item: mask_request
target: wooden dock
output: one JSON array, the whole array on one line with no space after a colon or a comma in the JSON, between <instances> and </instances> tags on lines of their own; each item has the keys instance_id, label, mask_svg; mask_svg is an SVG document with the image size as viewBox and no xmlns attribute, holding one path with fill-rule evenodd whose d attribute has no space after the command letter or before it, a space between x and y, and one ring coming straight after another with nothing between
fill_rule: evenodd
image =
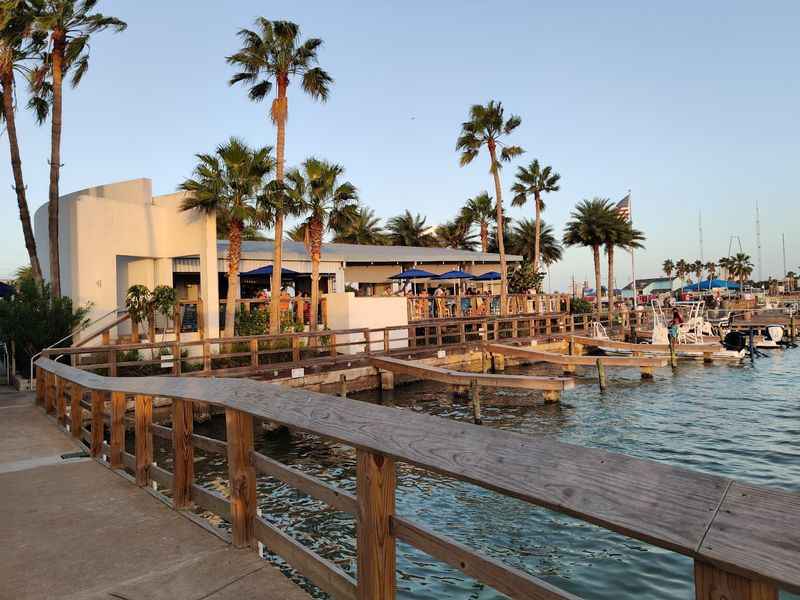
<instances>
[{"instance_id":1,"label":"wooden dock","mask_svg":"<svg viewBox=\"0 0 800 600\"><path fill-rule=\"evenodd\" d=\"M20 600L59 598L74 600L201 598L208 600L258 599L265 600L308 600L308 595L255 553L234 548L187 513L174 511L147 489L137 488L129 478L81 455L82 448L73 437L57 428L55 421L34 404L34 393L19 393L0 388L0 509L3 515L0 526L0 598ZM61 458L75 452L79 458Z\"/></svg>"},{"instance_id":2,"label":"wooden dock","mask_svg":"<svg viewBox=\"0 0 800 600\"><path fill-rule=\"evenodd\" d=\"M567 355L539 350L534 347L524 346L514 346L506 344L486 343L483 348L488 352L495 353L563 366L564 375L574 375L576 366L584 366L597 367L598 363L603 367L632 367L639 368L643 378L652 378L654 369L667 366L668 362L666 358L658 357L630 356L617 356L599 357L579 355Z\"/></svg>"},{"instance_id":3,"label":"wooden dock","mask_svg":"<svg viewBox=\"0 0 800 600\"><path fill-rule=\"evenodd\" d=\"M643 354L657 354L670 355L670 346L666 344L638 344L607 339L602 339L579 336L570 336L569 339L577 351L584 347L594 347L633 352ZM674 348L675 353L689 354L694 358L701 359L705 362L713 362L715 354L723 349L719 342L701 344L676 344Z\"/></svg>"}]
</instances>

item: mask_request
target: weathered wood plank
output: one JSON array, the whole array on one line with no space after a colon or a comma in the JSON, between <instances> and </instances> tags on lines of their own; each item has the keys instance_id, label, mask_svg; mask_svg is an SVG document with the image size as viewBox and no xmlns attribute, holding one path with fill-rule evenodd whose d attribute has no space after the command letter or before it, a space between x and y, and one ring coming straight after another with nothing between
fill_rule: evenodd
<instances>
[{"instance_id":1,"label":"weathered wood plank","mask_svg":"<svg viewBox=\"0 0 800 600\"><path fill-rule=\"evenodd\" d=\"M66 411L65 388L67 383L62 377L56 377L56 417L59 424L66 427Z\"/></svg>"},{"instance_id":2,"label":"weathered wood plank","mask_svg":"<svg viewBox=\"0 0 800 600\"><path fill-rule=\"evenodd\" d=\"M646 352L652 353L657 352L663 352L668 353L670 349L669 344L636 344L625 342L579 336L571 336L575 343L585 346ZM676 345L676 351L681 352L695 352L699 354L706 352L710 352L719 351L723 349L719 342L703 344L680 344Z\"/></svg>"},{"instance_id":3,"label":"weathered wood plank","mask_svg":"<svg viewBox=\"0 0 800 600\"><path fill-rule=\"evenodd\" d=\"M391 519L394 515L395 505L396 472L394 460L386 456L362 450L357 450L357 570L358 574L357 589L358 600L394 600L396 592L396 543L391 528Z\"/></svg>"},{"instance_id":4,"label":"weathered wood plank","mask_svg":"<svg viewBox=\"0 0 800 600\"><path fill-rule=\"evenodd\" d=\"M149 485L150 478L149 473L153 460L153 444L152 419L153 399L149 396L138 394L135 398L135 452L136 460L135 471L137 484L142 487Z\"/></svg>"},{"instance_id":5,"label":"weathered wood plank","mask_svg":"<svg viewBox=\"0 0 800 600\"><path fill-rule=\"evenodd\" d=\"M104 410L105 399L106 393L98 390L92 390L91 395L91 405L92 403L91 414L92 421L91 428L91 456L96 458L101 454L104 437L104 429L105 425Z\"/></svg>"},{"instance_id":6,"label":"weathered wood plank","mask_svg":"<svg viewBox=\"0 0 800 600\"><path fill-rule=\"evenodd\" d=\"M254 447L253 436L253 419L249 414L233 409L226 409L226 423L227 451L231 500L231 519L233 544L237 547L245 547L255 544L254 526L257 506L255 470L250 459Z\"/></svg>"},{"instance_id":7,"label":"weathered wood plank","mask_svg":"<svg viewBox=\"0 0 800 600\"><path fill-rule=\"evenodd\" d=\"M481 556L469 548L453 540L435 533L423 527L398 517L392 517L392 529L397 538L419 549L433 557L490 586L496 590L513 598L523 598L533 600L577 600L577 597L561 590L535 577L488 557Z\"/></svg>"},{"instance_id":8,"label":"weathered wood plank","mask_svg":"<svg viewBox=\"0 0 800 600\"><path fill-rule=\"evenodd\" d=\"M75 438L80 439L83 417L83 410L81 405L81 401L84 390L79 384L73 384L71 391L70 424L71 435Z\"/></svg>"},{"instance_id":9,"label":"weathered wood plank","mask_svg":"<svg viewBox=\"0 0 800 600\"><path fill-rule=\"evenodd\" d=\"M171 441L173 438L173 428L168 427L154 423L151 426L153 435L158 438Z\"/></svg>"},{"instance_id":10,"label":"weathered wood plank","mask_svg":"<svg viewBox=\"0 0 800 600\"><path fill-rule=\"evenodd\" d=\"M293 488L324 502L335 509L355 515L357 511L357 502L355 496L346 491L328 484L312 476L308 475L257 452L251 452L251 458L256 470L264 474L277 478Z\"/></svg>"},{"instance_id":11,"label":"weathered wood plank","mask_svg":"<svg viewBox=\"0 0 800 600\"><path fill-rule=\"evenodd\" d=\"M231 518L231 504L229 500L220 494L214 491L203 487L197 484L193 484L191 490L191 497L193 502L199 507L217 515L230 522Z\"/></svg>"},{"instance_id":12,"label":"weathered wood plank","mask_svg":"<svg viewBox=\"0 0 800 600\"><path fill-rule=\"evenodd\" d=\"M473 378L478 378L480 386L491 387L500 387L521 389L552 390L560 391L574 388L575 384L573 379L569 378L520 375L502 375L483 373L460 372L415 362L381 356L383 357L372 357L369 362L374 367L397 373L404 374L449 384L468 386Z\"/></svg>"},{"instance_id":13,"label":"weathered wood plank","mask_svg":"<svg viewBox=\"0 0 800 600\"><path fill-rule=\"evenodd\" d=\"M124 418L126 407L126 397L124 392L118 392L116 391L111 393L111 412L110 435L110 453L109 460L112 468L123 468L122 453L125 447L125 437Z\"/></svg>"},{"instance_id":14,"label":"weathered wood plank","mask_svg":"<svg viewBox=\"0 0 800 600\"><path fill-rule=\"evenodd\" d=\"M336 600L356 600L356 582L348 575L333 563L321 557L272 525L259 517L255 518L255 534L257 539L263 543L268 550L276 554L301 573L322 590L329 594Z\"/></svg>"},{"instance_id":15,"label":"weathered wood plank","mask_svg":"<svg viewBox=\"0 0 800 600\"><path fill-rule=\"evenodd\" d=\"M695 600L778 600L778 589L771 584L752 580L733 573L727 572L712 565L696 560L694 566L695 588Z\"/></svg>"},{"instance_id":16,"label":"weathered wood plank","mask_svg":"<svg viewBox=\"0 0 800 600\"><path fill-rule=\"evenodd\" d=\"M198 448L207 452L218 454L227 454L227 444L225 441L212 438L198 434L192 434L192 441L195 448Z\"/></svg>"},{"instance_id":17,"label":"weathered wood plank","mask_svg":"<svg viewBox=\"0 0 800 600\"><path fill-rule=\"evenodd\" d=\"M521 358L525 358L537 361L563 365L594 366L598 357L588 356L565 355L539 350L532 347L523 347L500 344L487 343L485 346L487 351ZM655 357L637 357L610 356L602 358L605 367L665 367L668 363L667 358Z\"/></svg>"},{"instance_id":18,"label":"weathered wood plank","mask_svg":"<svg viewBox=\"0 0 800 600\"><path fill-rule=\"evenodd\" d=\"M191 501L191 487L194 480L194 455L192 443L193 415L191 402L186 400L173 398L173 420L172 424L173 440L173 501L175 509L182 509L188 507Z\"/></svg>"}]
</instances>

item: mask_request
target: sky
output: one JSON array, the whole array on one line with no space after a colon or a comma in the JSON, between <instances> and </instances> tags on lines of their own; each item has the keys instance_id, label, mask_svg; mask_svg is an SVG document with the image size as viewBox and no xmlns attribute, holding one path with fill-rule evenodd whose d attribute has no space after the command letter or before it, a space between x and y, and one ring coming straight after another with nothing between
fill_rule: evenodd
<instances>
[{"instance_id":1,"label":"sky","mask_svg":"<svg viewBox=\"0 0 800 600\"><path fill-rule=\"evenodd\" d=\"M455 142L470 105L496 99L523 122L509 139L527 152L502 170L507 212L514 219L533 215L533 206L510 207L510 188L516 168L537 158L562 174L561 190L546 196L544 218L559 234L578 200L597 196L617 201L631 189L634 225L647 235L646 249L636 254L637 277L659 276L663 259L700 259L698 220L702 214L704 260L716 259L742 247L757 266L755 211L760 204L763 277L783 274L782 237L785 233L787 269L800 270L800 248L797 175L800 171L800 84L796 73L800 58L800 2L571 2L507 1L499 4L469 0L426 2L290 2L186 0L101 1L98 8L129 23L124 34L98 33L91 44L91 66L80 88L65 90L61 194L100 184L142 177L152 178L155 193L170 193L193 172L195 153L210 151L233 135L255 145L275 145L275 129L267 117L268 103L249 102L244 89L226 84L233 71L224 60L240 47L235 33L259 16L296 21L305 36L323 38L319 64L336 80L325 104L306 98L298 85L290 86L286 153L289 167L312 155L343 164L362 201L384 219L408 210L425 215L430 226L452 218L468 198L493 187L484 153L468 166L460 168ZM8 275L27 261L12 184L4 129L0 156L0 275ZM39 127L24 110L17 115L24 172L32 211L47 201L49 127ZM550 289L567 290L573 275L578 282L593 276L589 249L569 249L550 272ZM630 259L618 252L617 285L630 282Z\"/></svg>"}]
</instances>

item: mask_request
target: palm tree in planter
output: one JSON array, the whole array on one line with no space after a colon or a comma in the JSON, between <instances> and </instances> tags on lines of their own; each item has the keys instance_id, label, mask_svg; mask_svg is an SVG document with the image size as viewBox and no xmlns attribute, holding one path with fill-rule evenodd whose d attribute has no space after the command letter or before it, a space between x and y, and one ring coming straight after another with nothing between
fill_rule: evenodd
<instances>
[{"instance_id":1,"label":"palm tree in planter","mask_svg":"<svg viewBox=\"0 0 800 600\"><path fill-rule=\"evenodd\" d=\"M489 227L491 222L495 220L496 216L496 209L492 197L485 191L469 199L462 209L460 214L459 219L472 224L478 225L482 252L486 253L489 252Z\"/></svg>"},{"instance_id":2,"label":"palm tree in planter","mask_svg":"<svg viewBox=\"0 0 800 600\"><path fill-rule=\"evenodd\" d=\"M41 48L43 40L41 35L33 35L31 31L34 20L34 13L30 4L22 0L12 0L0 3L0 105L2 109L0 116L0 122L5 121L9 144L12 171L20 218L24 239L30 262L32 277L37 284L42 285L43 277L32 227L21 163L21 157L16 127L16 74L27 78L31 75L32 63ZM35 109L37 121L41 123L45 120L49 110L49 103L40 95L33 96L29 105Z\"/></svg>"},{"instance_id":3,"label":"palm tree in planter","mask_svg":"<svg viewBox=\"0 0 800 600\"><path fill-rule=\"evenodd\" d=\"M595 300L597 312L600 313L602 305L601 298L602 294L601 277L600 249L606 244L607 232L610 222L617 218L617 214L608 199L595 198L591 200L581 200L571 214L571 220L566 223L563 243L567 246L580 246L590 248L592 252L595 276Z\"/></svg>"},{"instance_id":4,"label":"palm tree in planter","mask_svg":"<svg viewBox=\"0 0 800 600\"><path fill-rule=\"evenodd\" d=\"M668 279L672 279L672 276L675 269L675 266L672 260L668 259L662 263L662 269Z\"/></svg>"},{"instance_id":5,"label":"palm tree in planter","mask_svg":"<svg viewBox=\"0 0 800 600\"><path fill-rule=\"evenodd\" d=\"M435 232L436 240L442 247L474 251L477 244L475 239L476 235L470 232L471 224L461 219L445 222L445 223L436 227Z\"/></svg>"},{"instance_id":6,"label":"palm tree in planter","mask_svg":"<svg viewBox=\"0 0 800 600\"><path fill-rule=\"evenodd\" d=\"M418 214L413 216L407 209L402 215L396 216L389 219L387 223L387 229L389 233L389 241L391 245L404 246L436 246L436 239L429 233L426 224L426 218Z\"/></svg>"},{"instance_id":7,"label":"palm tree in planter","mask_svg":"<svg viewBox=\"0 0 800 600\"><path fill-rule=\"evenodd\" d=\"M609 292L609 299L608 316L609 324L613 322L614 275L614 264L615 248L619 247L629 251L642 248L641 242L645 240L645 237L641 231L633 228L630 222L615 210L607 225L606 234L605 250L608 261L607 285Z\"/></svg>"},{"instance_id":8,"label":"palm tree in planter","mask_svg":"<svg viewBox=\"0 0 800 600\"><path fill-rule=\"evenodd\" d=\"M310 327L312 332L317 330L319 295L319 266L323 236L326 230L336 230L353 219L357 210L358 196L355 186L348 181L339 181L345 171L342 166L315 158L309 158L302 165L302 169L294 169L288 173L286 177L290 193L305 210L308 215L304 223L305 243L312 262Z\"/></svg>"},{"instance_id":9,"label":"palm tree in planter","mask_svg":"<svg viewBox=\"0 0 800 600\"><path fill-rule=\"evenodd\" d=\"M510 238L510 249L513 253L521 255L532 263L535 250L536 233L537 227L534 219L527 218L518 221L514 224ZM561 244L555 237L552 226L542 221L539 225L539 235L538 235L540 258L542 264L549 266L561 260L563 252Z\"/></svg>"},{"instance_id":10,"label":"palm tree in planter","mask_svg":"<svg viewBox=\"0 0 800 600\"><path fill-rule=\"evenodd\" d=\"M37 0L33 3L36 9L34 26L38 31L49 35L49 48L40 55L41 64L32 75L32 87L39 93L48 88L52 90L52 110L50 172L48 203L48 221L50 272L50 281L54 295L61 296L59 254L59 185L61 162L61 155L63 79L70 74L72 88L78 86L89 67L90 39L92 35L107 29L120 32L126 29L126 23L117 18L93 12L98 0Z\"/></svg>"},{"instance_id":11,"label":"palm tree in planter","mask_svg":"<svg viewBox=\"0 0 800 600\"><path fill-rule=\"evenodd\" d=\"M512 200L512 206L523 206L532 195L535 207L535 225L536 229L533 260L533 267L536 271L540 266L539 233L541 226L541 213L544 209L545 205L542 199L542 194L558 191L560 175L552 170L550 166L541 167L538 159L534 159L527 167L519 166L516 175L516 182L510 190L515 194Z\"/></svg>"},{"instance_id":12,"label":"palm tree in planter","mask_svg":"<svg viewBox=\"0 0 800 600\"><path fill-rule=\"evenodd\" d=\"M228 63L240 70L229 80L231 85L242 84L248 87L248 97L257 102L264 100L276 86L276 91L270 110L270 116L277 129L275 182L272 208L278 210L273 216L275 235L272 287L275 291L280 289L281 279L283 224L285 213L280 211L281 198L285 196L280 189L285 173L285 134L288 115L288 103L287 90L293 78L300 77L302 90L315 100L326 101L333 81L329 74L317 66L318 58L317 53L323 42L317 38L301 39L300 30L297 24L287 21L272 21L260 16L255 22L256 30L243 29L238 32L243 45L238 52L227 58ZM280 303L272 302L270 306L270 333L278 334L280 326Z\"/></svg>"},{"instance_id":13,"label":"palm tree in planter","mask_svg":"<svg viewBox=\"0 0 800 600\"><path fill-rule=\"evenodd\" d=\"M246 225L259 220L256 201L262 190L265 177L274 169L275 163L271 156L272 147L252 149L239 139L232 136L228 142L218 147L214 154L198 154L193 177L183 182L178 188L188 193L181 206L181 210L199 210L208 214L216 214L228 224L228 284L224 333L225 337L233 337L235 333L236 306L239 294L239 271L241 255L242 232Z\"/></svg>"},{"instance_id":14,"label":"palm tree in planter","mask_svg":"<svg viewBox=\"0 0 800 600\"><path fill-rule=\"evenodd\" d=\"M456 144L456 150L461 152L460 163L462 167L472 162L477 156L484 145L488 151L490 160L490 170L495 184L496 212L495 219L498 231L498 251L500 255L501 289L501 299L500 303L501 315L507 315L508 278L503 235L504 231L503 218L502 189L500 175L501 161L507 162L525 152L521 147L504 144L503 139L512 133L521 123L520 117L513 115L506 120L502 103L491 100L485 105L473 105L470 110L469 119L462 124L461 132Z\"/></svg>"},{"instance_id":15,"label":"palm tree in planter","mask_svg":"<svg viewBox=\"0 0 800 600\"><path fill-rule=\"evenodd\" d=\"M373 210L363 206L358 208L355 214L348 222L343 224L336 229L333 241L336 243L341 243L375 245L385 245L387 242L387 235L380 225L380 219L376 217Z\"/></svg>"}]
</instances>

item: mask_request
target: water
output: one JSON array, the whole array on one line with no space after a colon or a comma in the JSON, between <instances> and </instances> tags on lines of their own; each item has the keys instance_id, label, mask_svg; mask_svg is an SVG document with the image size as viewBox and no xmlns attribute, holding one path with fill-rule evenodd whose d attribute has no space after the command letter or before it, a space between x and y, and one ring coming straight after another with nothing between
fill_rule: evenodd
<instances>
[{"instance_id":1,"label":"water","mask_svg":"<svg viewBox=\"0 0 800 600\"><path fill-rule=\"evenodd\" d=\"M675 375L668 369L658 370L654 382L641 382L637 370L608 369L609 388L602 394L594 382L594 368L577 372L584 382L563 395L561 404L523 408L483 408L484 426L614 451L763 485L800 492L800 407L793 386L800 369L800 351L773 351L768 358L741 365L681 363ZM584 598L603 600L652 598L665 599L693 599L692 560L516 500L403 464L398 467L397 511L401 515ZM304 496L271 478L259 477L259 505L265 517L351 574L355 574L354 520ZM398 597L405 599L453 598L459 600L488 600L506 597L402 543L398 547ZM354 452L303 433L260 441L260 451L322 479L351 490L355 489ZM471 414L465 404L449 404L446 386L427 382L396 388L393 402L408 409L468 421ZM226 460L210 456L197 462L198 479L211 488L226 491ZM555 373L546 366L509 368L506 373ZM213 435L224 437L224 425L218 422L206 426ZM353 396L366 401L378 401L379 391ZM519 390L501 391L483 393L484 403L494 394L519 394ZM301 578L284 566L289 575L301 582ZM798 597L783 593L785 600Z\"/></svg>"}]
</instances>

